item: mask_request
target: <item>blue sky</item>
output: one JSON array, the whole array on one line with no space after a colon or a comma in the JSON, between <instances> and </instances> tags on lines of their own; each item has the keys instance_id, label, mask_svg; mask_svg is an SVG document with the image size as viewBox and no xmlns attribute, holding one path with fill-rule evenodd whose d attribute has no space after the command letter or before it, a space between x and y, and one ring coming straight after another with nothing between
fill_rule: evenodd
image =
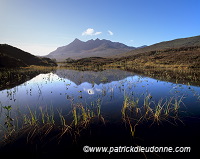
<instances>
[{"instance_id":1,"label":"blue sky","mask_svg":"<svg viewBox=\"0 0 200 159\"><path fill-rule=\"evenodd\" d=\"M150 45L158 42L187 37L200 35L200 0L0 0L0 43L6 43L17 47L36 55L45 55L54 50L58 47L66 45L73 41L76 38L85 41L91 39L107 39L113 41L121 42L127 45L132 46Z\"/></svg>"}]
</instances>

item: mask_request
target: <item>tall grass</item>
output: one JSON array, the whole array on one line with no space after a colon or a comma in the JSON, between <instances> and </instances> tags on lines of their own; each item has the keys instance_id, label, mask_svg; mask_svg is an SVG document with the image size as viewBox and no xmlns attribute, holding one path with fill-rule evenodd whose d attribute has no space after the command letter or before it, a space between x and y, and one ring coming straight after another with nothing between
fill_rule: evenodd
<instances>
[{"instance_id":1,"label":"tall grass","mask_svg":"<svg viewBox=\"0 0 200 159\"><path fill-rule=\"evenodd\" d=\"M27 107L27 111L28 110L26 114L19 112L16 121L18 121L20 117L20 128L19 126L15 127L13 120L16 120L11 118L11 108L13 108L9 106L5 107L1 107L2 111L4 111L6 115L5 118L5 123L2 127L4 130L5 135L4 136L3 140L7 140L9 138L10 141L13 140L10 136L17 136L21 134L26 134L27 138L27 142L30 142L37 138L42 139L50 134L55 130L56 130L57 134L57 138L60 139L63 135L67 133L76 134L80 134L80 133L83 129L87 129L88 125L92 122L93 122L95 118L105 123L103 116L101 114L101 101L99 98L97 101L93 103L92 102L90 106L85 106L81 103L72 104L71 112L70 110L67 115L61 110L57 110L58 115L59 116L55 118L55 114L56 112L53 108L52 106L43 108L41 107L37 108L33 108Z\"/></svg>"},{"instance_id":2,"label":"tall grass","mask_svg":"<svg viewBox=\"0 0 200 159\"><path fill-rule=\"evenodd\" d=\"M1 124L1 127L5 130L4 137L7 139L10 135L11 137L12 133L16 130L15 129L13 122L14 120L11 115L12 106L2 106L1 109L1 111L5 110L5 117L4 126L7 128L4 128Z\"/></svg>"},{"instance_id":3,"label":"tall grass","mask_svg":"<svg viewBox=\"0 0 200 159\"><path fill-rule=\"evenodd\" d=\"M56 130L57 134L55 138L60 139L66 134L73 134L73 136L80 135L80 131L87 129L91 123L97 121L97 119L105 124L104 118L102 114L101 108L102 102L100 98L90 104L85 106L81 103L72 103L71 109L67 114L61 110L57 110L58 115L55 115L56 111L53 107L49 107L43 108L39 107L38 110L28 107L27 106L28 113L26 114L21 113L21 123L20 127L16 128L13 121L11 117L11 111L12 111L10 107L3 107L2 109L7 115L5 119L7 126L8 127L3 129L13 128L10 131L5 132L6 139L11 139L12 134L15 134L14 136L18 136L16 134L26 134L27 136L27 142L30 142L38 138L41 140ZM147 124L150 126L154 124L158 125L163 122L168 122L175 125L177 124L176 121L179 120L179 115L181 106L184 105L183 101L184 97L174 98L176 97L167 98L165 99L153 100L153 97L149 94L142 96L138 97L125 95L123 105L121 109L121 113L123 121L129 127L131 135L135 137L137 126L141 124Z\"/></svg>"},{"instance_id":4,"label":"tall grass","mask_svg":"<svg viewBox=\"0 0 200 159\"><path fill-rule=\"evenodd\" d=\"M163 122L168 122L175 125L177 120L180 120L179 115L180 109L183 104L184 106L183 100L183 96L179 98L172 97L168 99L162 100L164 99L159 99L157 102L153 100L152 101L152 96L149 94L144 96L142 100L139 98L125 96L123 105L121 110L122 116L123 121L127 124L128 124L130 128L131 134L133 137L135 134L136 126L143 123L152 125L154 124L158 124L158 125ZM140 100L144 102L140 102L139 102ZM139 104L139 103L140 103L140 107Z\"/></svg>"}]
</instances>

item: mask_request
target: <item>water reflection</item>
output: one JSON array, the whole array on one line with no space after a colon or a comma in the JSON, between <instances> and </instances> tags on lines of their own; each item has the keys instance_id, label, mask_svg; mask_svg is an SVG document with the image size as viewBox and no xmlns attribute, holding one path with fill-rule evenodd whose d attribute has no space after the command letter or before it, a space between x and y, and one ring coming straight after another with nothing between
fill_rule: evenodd
<instances>
[{"instance_id":1,"label":"water reflection","mask_svg":"<svg viewBox=\"0 0 200 159\"><path fill-rule=\"evenodd\" d=\"M200 88L196 86L167 82L135 74L136 73L119 70L106 70L99 72L85 71L85 72L70 70L59 69L50 73L42 74L34 74L35 77L21 84L10 89L7 89L0 91L0 101L2 106L12 106L15 110L20 109L20 111L24 113L28 112L27 106L32 109L49 107L50 105L56 111L61 108L66 113L71 109L71 105L77 103L81 103L86 106L91 105L91 103L100 99L102 102L101 108L104 115L113 120L120 120L121 110L125 96L132 96L142 99L145 95L150 94L155 102L160 100L172 97L176 98L184 96L184 102L187 107L196 114L200 114L200 109L198 108L200 95Z\"/></svg>"},{"instance_id":2,"label":"water reflection","mask_svg":"<svg viewBox=\"0 0 200 159\"><path fill-rule=\"evenodd\" d=\"M90 89L84 88L82 89L90 95L92 95L96 92L94 91L98 91L96 90L100 91L102 90L94 89Z\"/></svg>"},{"instance_id":3,"label":"water reflection","mask_svg":"<svg viewBox=\"0 0 200 159\"><path fill-rule=\"evenodd\" d=\"M106 70L97 72L91 71L82 71L72 70L60 69L53 72L56 74L61 78L63 78L67 79L71 81L77 85L79 85L85 82L93 84L97 84L98 85L102 83L109 83L114 81L118 81L123 79L129 76L133 76L134 74L133 72L129 72L121 70Z\"/></svg>"},{"instance_id":4,"label":"water reflection","mask_svg":"<svg viewBox=\"0 0 200 159\"><path fill-rule=\"evenodd\" d=\"M172 82L162 80L151 78L137 72L137 74L132 72L119 70L107 70L99 72L85 71L85 72L70 70L58 69L50 72L35 74L35 76L9 89L0 90L0 124L6 131L6 126L12 128L19 128L20 124L26 126L27 122L32 123L37 122L44 126L48 125L52 126L61 124L62 132L65 132L69 125L73 128L78 128L78 122L82 126L88 125L94 116L104 122L106 126L101 127L94 125L94 130L100 134L91 139L92 131L88 130L86 137L82 136L85 141L83 145L88 145L87 142L95 144L96 138L100 140L100 143L104 142L109 144L117 140L122 141L126 138L125 146L131 141L132 143L132 139L125 137L131 134L124 130L130 130L133 137L137 131L136 137L140 140L144 138L145 143L149 139L149 144L156 142L160 143L161 139L165 139L171 143L176 140L177 136L182 135L189 136L188 131L194 139L199 136L199 129L198 129L200 114L200 87L191 84L191 81L184 81L185 84L176 80ZM181 121L186 124L183 131L179 128L177 123ZM175 126L179 133L169 133L168 130L173 130ZM163 121L168 123L169 128L164 126ZM152 123L158 124L152 132L153 128ZM49 127L45 127L45 131L50 130ZM3 132L0 128L0 138ZM193 137L193 132L197 133ZM151 120L149 124L147 120ZM137 126L137 130L133 129ZM70 128L70 133L73 133ZM161 129L164 130L159 133ZM54 149L56 145L51 148ZM80 135L78 130L78 135Z\"/></svg>"},{"instance_id":5,"label":"water reflection","mask_svg":"<svg viewBox=\"0 0 200 159\"><path fill-rule=\"evenodd\" d=\"M38 75L42 73L48 73L54 70L55 69L49 68L41 69L34 69L29 68L25 69L20 69L14 70L16 69L10 70L0 70L0 90L9 89L15 87L24 83L25 82L30 80Z\"/></svg>"}]
</instances>

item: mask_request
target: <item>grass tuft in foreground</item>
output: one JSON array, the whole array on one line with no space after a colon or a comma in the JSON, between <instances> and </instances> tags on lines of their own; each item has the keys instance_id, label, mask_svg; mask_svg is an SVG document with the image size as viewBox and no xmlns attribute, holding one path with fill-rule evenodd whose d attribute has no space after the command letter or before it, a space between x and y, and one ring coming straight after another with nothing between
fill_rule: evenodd
<instances>
[{"instance_id":1,"label":"grass tuft in foreground","mask_svg":"<svg viewBox=\"0 0 200 159\"><path fill-rule=\"evenodd\" d=\"M138 98L125 96L123 105L121 110L122 116L123 121L127 124L128 124L130 128L131 134L133 136L135 135L136 127L140 124L144 124L144 123L148 125L158 124L158 125L164 122L168 122L174 125L177 125L177 121L181 121L182 122L179 117L179 114L181 105L184 105L183 101L183 97L178 98L172 97L168 99L163 100L163 99L158 100L157 102L152 100L152 96L150 94L146 95L145 95L141 102L139 101L142 99Z\"/></svg>"},{"instance_id":2,"label":"grass tuft in foreground","mask_svg":"<svg viewBox=\"0 0 200 159\"><path fill-rule=\"evenodd\" d=\"M1 126L2 130L4 134L2 138L3 143L6 144L11 143L18 139L22 137L28 143L35 142L39 139L41 141L47 139L45 138L50 138L50 140L55 140L59 141L64 135L72 135L75 139L77 135L80 135L81 131L87 129L89 124L97 120L105 124L104 118L101 114L101 101L99 98L96 102L92 102L90 106L84 106L80 103L73 104L70 112L66 116L61 110L57 110L58 117L55 116L56 110L53 110L53 107L43 108L39 107L38 110L34 109L34 110L27 106L28 112L26 114L19 112L19 116L15 119L13 119L11 113L12 107L8 106L2 107L5 114L5 124ZM20 120L20 125L19 123Z\"/></svg>"}]
</instances>

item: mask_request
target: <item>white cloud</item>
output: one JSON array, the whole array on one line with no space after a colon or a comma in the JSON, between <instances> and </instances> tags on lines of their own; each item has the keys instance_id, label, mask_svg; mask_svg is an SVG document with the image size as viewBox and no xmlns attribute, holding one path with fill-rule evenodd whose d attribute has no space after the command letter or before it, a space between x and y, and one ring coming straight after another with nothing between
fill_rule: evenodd
<instances>
[{"instance_id":1,"label":"white cloud","mask_svg":"<svg viewBox=\"0 0 200 159\"><path fill-rule=\"evenodd\" d=\"M98 32L94 33L94 35L98 35L102 33L103 32Z\"/></svg>"},{"instance_id":2,"label":"white cloud","mask_svg":"<svg viewBox=\"0 0 200 159\"><path fill-rule=\"evenodd\" d=\"M111 35L111 37L114 33L112 31L108 30L109 35Z\"/></svg>"},{"instance_id":3,"label":"white cloud","mask_svg":"<svg viewBox=\"0 0 200 159\"><path fill-rule=\"evenodd\" d=\"M81 34L83 35L81 36L85 36L90 35L90 36L94 35L98 35L102 33L103 32L95 32L94 29L90 28L89 28Z\"/></svg>"},{"instance_id":4,"label":"white cloud","mask_svg":"<svg viewBox=\"0 0 200 159\"><path fill-rule=\"evenodd\" d=\"M84 36L85 35L93 35L94 31L94 29L90 28L89 28L81 34Z\"/></svg>"}]
</instances>

